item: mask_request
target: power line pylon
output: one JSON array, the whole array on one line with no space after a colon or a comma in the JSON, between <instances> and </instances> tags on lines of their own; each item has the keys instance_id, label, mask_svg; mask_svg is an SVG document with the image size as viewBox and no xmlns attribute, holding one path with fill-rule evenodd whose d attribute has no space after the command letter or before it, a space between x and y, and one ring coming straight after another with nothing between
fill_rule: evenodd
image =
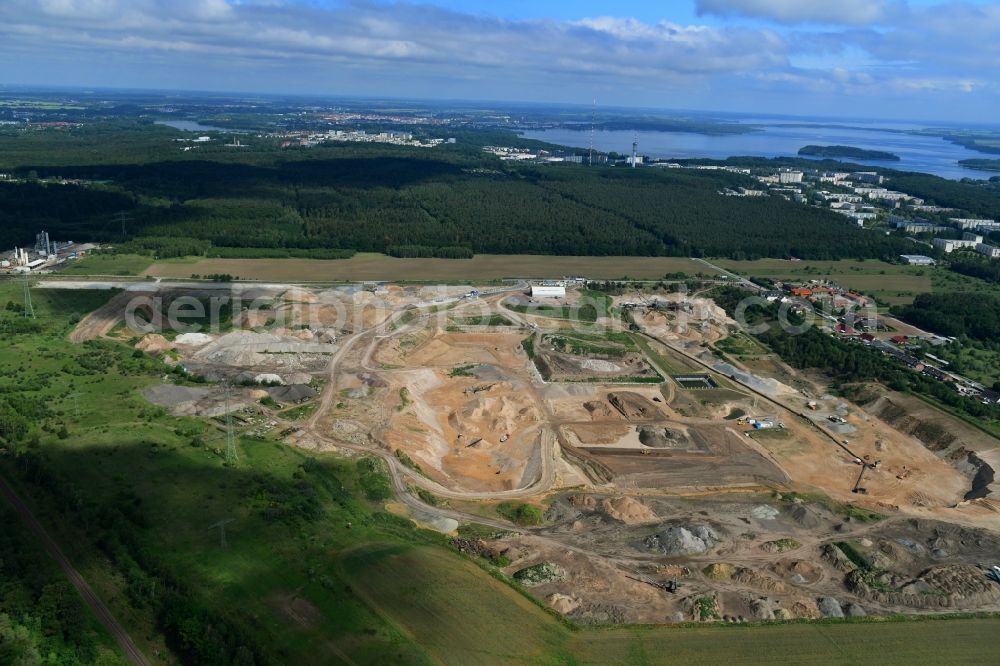
<instances>
[{"instance_id":1,"label":"power line pylon","mask_svg":"<svg viewBox=\"0 0 1000 666\"><path fill-rule=\"evenodd\" d=\"M24 305L23 312L24 316L34 318L35 314L31 299L29 279L28 280L29 272L23 272L23 293Z\"/></svg>"},{"instance_id":2,"label":"power line pylon","mask_svg":"<svg viewBox=\"0 0 1000 666\"><path fill-rule=\"evenodd\" d=\"M230 409L230 385L227 381L225 385L225 408L226 442L225 463L229 466L235 466L238 462L238 455L236 447L236 441Z\"/></svg>"},{"instance_id":3,"label":"power line pylon","mask_svg":"<svg viewBox=\"0 0 1000 666\"><path fill-rule=\"evenodd\" d=\"M132 221L133 218L131 216L127 216L125 210L120 210L117 219L121 225L122 242L125 242L127 240L126 227L126 222Z\"/></svg>"},{"instance_id":4,"label":"power line pylon","mask_svg":"<svg viewBox=\"0 0 1000 666\"><path fill-rule=\"evenodd\" d=\"M226 525L234 521L236 519L224 519L210 526L207 530L210 530L218 528L220 535L220 547L223 551L228 549L228 545L226 537Z\"/></svg>"}]
</instances>

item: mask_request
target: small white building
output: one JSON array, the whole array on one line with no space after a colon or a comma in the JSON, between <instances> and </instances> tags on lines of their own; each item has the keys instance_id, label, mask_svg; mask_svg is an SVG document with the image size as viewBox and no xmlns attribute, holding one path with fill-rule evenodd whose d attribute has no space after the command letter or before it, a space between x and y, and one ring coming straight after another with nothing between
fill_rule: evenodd
<instances>
[{"instance_id":1,"label":"small white building","mask_svg":"<svg viewBox=\"0 0 1000 666\"><path fill-rule=\"evenodd\" d=\"M936 261L932 258L924 255L900 255L900 258L904 260L907 264L914 265L934 265Z\"/></svg>"},{"instance_id":2,"label":"small white building","mask_svg":"<svg viewBox=\"0 0 1000 666\"><path fill-rule=\"evenodd\" d=\"M531 298L565 298L566 294L566 290L564 286L554 286L532 285L531 288Z\"/></svg>"}]
</instances>

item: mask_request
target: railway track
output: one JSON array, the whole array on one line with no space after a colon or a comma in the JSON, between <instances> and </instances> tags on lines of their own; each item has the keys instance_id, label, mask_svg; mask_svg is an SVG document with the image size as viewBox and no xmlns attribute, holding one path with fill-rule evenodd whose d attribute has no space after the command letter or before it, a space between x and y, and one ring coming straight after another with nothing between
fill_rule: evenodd
<instances>
[{"instance_id":1,"label":"railway track","mask_svg":"<svg viewBox=\"0 0 1000 666\"><path fill-rule=\"evenodd\" d=\"M58 545L41 524L30 509L4 478L0 478L0 492L18 513L25 524L45 549L48 554L59 566L85 603L117 643L129 662L135 666L149 666L151 662L145 656L122 626L80 573L72 565Z\"/></svg>"}]
</instances>

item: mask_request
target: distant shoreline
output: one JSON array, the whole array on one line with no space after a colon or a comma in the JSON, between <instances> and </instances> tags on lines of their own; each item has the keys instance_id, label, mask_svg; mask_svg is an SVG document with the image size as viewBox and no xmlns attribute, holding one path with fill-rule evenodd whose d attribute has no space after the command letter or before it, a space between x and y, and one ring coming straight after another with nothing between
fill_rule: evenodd
<instances>
[{"instance_id":1,"label":"distant shoreline","mask_svg":"<svg viewBox=\"0 0 1000 666\"><path fill-rule=\"evenodd\" d=\"M1000 159L995 159L976 158L972 159L959 160L959 164L967 168L985 171L993 171L1000 172Z\"/></svg>"},{"instance_id":2,"label":"distant shoreline","mask_svg":"<svg viewBox=\"0 0 1000 666\"><path fill-rule=\"evenodd\" d=\"M873 161L901 161L900 156L890 152L864 149L845 145L831 145L827 146L813 145L808 145L798 149L798 154L802 156L835 158L840 157Z\"/></svg>"}]
</instances>

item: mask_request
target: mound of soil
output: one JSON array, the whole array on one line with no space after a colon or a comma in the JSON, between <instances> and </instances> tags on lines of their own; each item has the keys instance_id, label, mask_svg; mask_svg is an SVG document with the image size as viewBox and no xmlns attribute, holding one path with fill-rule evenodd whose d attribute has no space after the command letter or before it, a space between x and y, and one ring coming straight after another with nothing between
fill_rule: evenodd
<instances>
[{"instance_id":1,"label":"mound of soil","mask_svg":"<svg viewBox=\"0 0 1000 666\"><path fill-rule=\"evenodd\" d=\"M893 572L884 572L873 579L860 570L850 573L845 581L849 589L859 596L885 604L908 606L914 608L976 608L997 603L1000 599L1000 588L979 569L969 565L944 565L927 569L915 579Z\"/></svg>"},{"instance_id":2,"label":"mound of soil","mask_svg":"<svg viewBox=\"0 0 1000 666\"><path fill-rule=\"evenodd\" d=\"M568 498L569 503L576 508L588 511L595 511L598 506L598 499L592 495L576 494L578 495L573 495Z\"/></svg>"},{"instance_id":3,"label":"mound of soil","mask_svg":"<svg viewBox=\"0 0 1000 666\"><path fill-rule=\"evenodd\" d=\"M757 589L780 594L786 592L786 587L784 583L775 579L756 570L747 568L738 568L731 578L734 581Z\"/></svg>"},{"instance_id":4,"label":"mound of soil","mask_svg":"<svg viewBox=\"0 0 1000 666\"><path fill-rule=\"evenodd\" d=\"M607 418L612 417L614 413L607 403L600 401L588 401L583 404L584 408L595 418Z\"/></svg>"},{"instance_id":5,"label":"mound of soil","mask_svg":"<svg viewBox=\"0 0 1000 666\"><path fill-rule=\"evenodd\" d=\"M787 510L787 515L800 526L811 529L819 527L822 521L819 515L812 509L804 504L797 504Z\"/></svg>"},{"instance_id":6,"label":"mound of soil","mask_svg":"<svg viewBox=\"0 0 1000 666\"><path fill-rule=\"evenodd\" d=\"M652 509L632 497L624 496L615 498L606 498L601 503L601 510L608 517L628 525L656 522L659 518Z\"/></svg>"},{"instance_id":7,"label":"mound of soil","mask_svg":"<svg viewBox=\"0 0 1000 666\"><path fill-rule=\"evenodd\" d=\"M817 582L822 576L822 571L814 564L798 560L792 561L782 561L774 563L769 567L770 571L782 578L795 585L808 585Z\"/></svg>"},{"instance_id":8,"label":"mound of soil","mask_svg":"<svg viewBox=\"0 0 1000 666\"><path fill-rule=\"evenodd\" d=\"M643 445L651 448L670 449L685 449L689 448L689 440L684 432L660 426L645 425L637 427L639 440Z\"/></svg>"},{"instance_id":9,"label":"mound of soil","mask_svg":"<svg viewBox=\"0 0 1000 666\"><path fill-rule=\"evenodd\" d=\"M799 548L802 545L794 539L789 538L785 538L766 542L760 545L760 549L769 553L780 553Z\"/></svg>"},{"instance_id":10,"label":"mound of soil","mask_svg":"<svg viewBox=\"0 0 1000 666\"><path fill-rule=\"evenodd\" d=\"M678 556L702 554L706 552L717 544L721 539L711 527L703 525L691 526L672 526L661 532L645 538L644 545L651 550L657 550L667 556Z\"/></svg>"},{"instance_id":11,"label":"mound of soil","mask_svg":"<svg viewBox=\"0 0 1000 666\"><path fill-rule=\"evenodd\" d=\"M608 402L627 419L643 419L660 418L663 416L650 401L638 394L630 392L615 392L608 394Z\"/></svg>"},{"instance_id":12,"label":"mound of soil","mask_svg":"<svg viewBox=\"0 0 1000 666\"><path fill-rule=\"evenodd\" d=\"M543 562L519 570L513 574L514 579L523 585L529 587L557 581L564 579L566 574L562 569L555 564L550 562Z\"/></svg>"},{"instance_id":13,"label":"mound of soil","mask_svg":"<svg viewBox=\"0 0 1000 666\"><path fill-rule=\"evenodd\" d=\"M579 599L566 595L558 593L553 593L546 598L548 605L554 610L563 614L568 614L579 608L581 603Z\"/></svg>"},{"instance_id":14,"label":"mound of soil","mask_svg":"<svg viewBox=\"0 0 1000 666\"><path fill-rule=\"evenodd\" d=\"M141 339L135 346L136 349L155 355L170 349L172 345L165 337L159 334L148 334Z\"/></svg>"},{"instance_id":15,"label":"mound of soil","mask_svg":"<svg viewBox=\"0 0 1000 666\"><path fill-rule=\"evenodd\" d=\"M702 570L703 574L708 578L715 581L725 581L731 579L737 569L733 565L726 563L713 563Z\"/></svg>"},{"instance_id":16,"label":"mound of soil","mask_svg":"<svg viewBox=\"0 0 1000 666\"><path fill-rule=\"evenodd\" d=\"M841 618L845 616L841 605L839 601L832 597L822 597L817 600L817 606L824 617L832 617Z\"/></svg>"}]
</instances>

